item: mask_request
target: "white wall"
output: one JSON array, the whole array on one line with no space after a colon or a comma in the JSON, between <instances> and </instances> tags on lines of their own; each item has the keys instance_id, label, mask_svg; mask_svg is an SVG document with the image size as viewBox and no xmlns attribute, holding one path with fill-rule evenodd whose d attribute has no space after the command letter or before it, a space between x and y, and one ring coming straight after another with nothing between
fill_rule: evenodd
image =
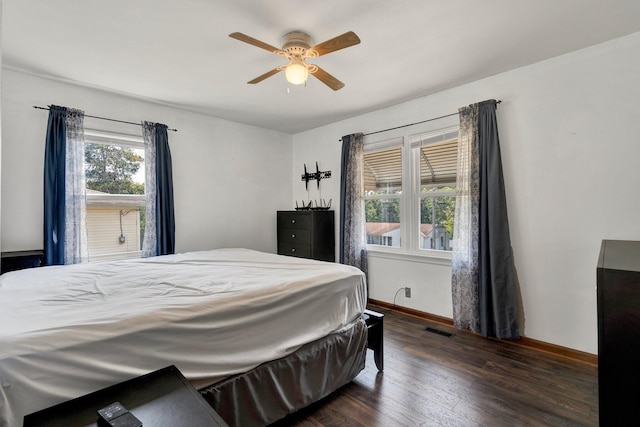
<instances>
[{"instance_id":1,"label":"white wall","mask_svg":"<svg viewBox=\"0 0 640 427\"><path fill-rule=\"evenodd\" d=\"M293 196L297 200L308 197L299 176L304 162L311 164L318 160L322 170L331 170L334 177L322 182L322 197L339 200L341 136L355 132L371 132L456 112L458 107L491 98L503 100L497 109L512 242L523 307L523 336L591 353L597 353L596 264L601 239L640 240L640 156L638 102L640 96L640 32L635 34L439 93L306 132L294 135L293 174ZM401 261L373 255L370 259L370 297L392 303L398 287L412 286L412 299L406 299L403 293L398 294L396 304L451 318L450 262L422 260ZM313 189L309 198L319 197Z\"/></svg>"},{"instance_id":2,"label":"white wall","mask_svg":"<svg viewBox=\"0 0 640 427\"><path fill-rule=\"evenodd\" d=\"M41 78L5 69L2 76L2 175L1 246L3 251L35 249L42 248L43 206L43 166L47 111L32 109L33 105L44 106L52 104L82 109L86 114L136 122L146 120L164 123L179 132L169 132L169 142L172 153L176 227L176 252L223 247L245 247L272 252L276 250L276 210L289 208L291 201L292 139L291 135L240 124L93 89ZM87 118L84 127L131 133L141 132L140 127Z\"/></svg>"},{"instance_id":3,"label":"white wall","mask_svg":"<svg viewBox=\"0 0 640 427\"><path fill-rule=\"evenodd\" d=\"M33 105L57 104L83 109L88 114L134 121L147 120L162 122L180 131L169 135L173 158L178 251L237 246L275 252L275 210L290 208L295 200L330 198L338 216L340 172L340 136L359 131L370 132L456 112L460 106L490 98L501 99L498 116L512 240L525 320L522 330L524 336L592 353L597 353L595 267L601 239L640 239L640 193L636 187L640 181L640 151L637 101L640 95L640 33L452 89L293 136L243 125L119 95L48 80L4 69L2 75L1 246L4 251L42 248L42 169L47 112L33 109ZM451 318L450 263L440 260L401 260L375 255L370 258L370 297L392 303L398 287L412 286L411 300L398 293L397 304ZM300 178L304 164L313 169L317 160L321 170L332 170L332 178L322 181L320 192L312 181L308 194ZM135 127L87 119L85 126L132 133ZM429 124L434 127L448 125L445 121Z\"/></svg>"}]
</instances>

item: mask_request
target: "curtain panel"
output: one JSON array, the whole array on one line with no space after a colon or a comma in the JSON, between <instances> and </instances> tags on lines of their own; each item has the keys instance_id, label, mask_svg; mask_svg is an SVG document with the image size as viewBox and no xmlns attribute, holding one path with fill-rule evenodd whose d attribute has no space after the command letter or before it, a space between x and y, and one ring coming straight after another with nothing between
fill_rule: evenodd
<instances>
[{"instance_id":1,"label":"curtain panel","mask_svg":"<svg viewBox=\"0 0 640 427\"><path fill-rule=\"evenodd\" d=\"M478 279L478 254L479 246L478 242L479 232L479 162L477 122L477 109L470 107L459 108L460 124L458 146L458 155L457 176L452 259L452 279L453 313L454 326L460 329L468 329L474 332L479 332Z\"/></svg>"},{"instance_id":2,"label":"curtain panel","mask_svg":"<svg viewBox=\"0 0 640 427\"><path fill-rule=\"evenodd\" d=\"M362 175L364 159L363 155L364 137L362 132L342 137L341 178L340 209L340 247L339 262L345 264L355 266L367 275L367 256L365 234L365 223Z\"/></svg>"},{"instance_id":3,"label":"curtain panel","mask_svg":"<svg viewBox=\"0 0 640 427\"><path fill-rule=\"evenodd\" d=\"M172 171L172 161L168 141L167 126L163 124L144 121L142 125L145 148L145 169L146 219L142 252L142 257L171 254L175 253L175 226Z\"/></svg>"},{"instance_id":4,"label":"curtain panel","mask_svg":"<svg viewBox=\"0 0 640 427\"><path fill-rule=\"evenodd\" d=\"M459 109L460 121L459 156L454 235L454 248L452 260L452 286L454 325L459 328L481 333L486 336L504 339L519 339L518 312L516 303L515 278L510 239L496 115L497 101L490 100Z\"/></svg>"},{"instance_id":5,"label":"curtain panel","mask_svg":"<svg viewBox=\"0 0 640 427\"><path fill-rule=\"evenodd\" d=\"M65 212L65 166L66 144L66 107L50 105L45 146L44 173L44 256L43 265L59 265L64 264L64 234Z\"/></svg>"},{"instance_id":6,"label":"curtain panel","mask_svg":"<svg viewBox=\"0 0 640 427\"><path fill-rule=\"evenodd\" d=\"M66 196L65 211L65 264L73 264L88 261L88 242L86 224L86 184L84 167L85 153L84 128L84 111L68 108L66 118L66 129L65 192Z\"/></svg>"},{"instance_id":7,"label":"curtain panel","mask_svg":"<svg viewBox=\"0 0 640 427\"><path fill-rule=\"evenodd\" d=\"M84 111L53 105L50 106L45 146L44 175L44 234L43 238L44 256L44 265L72 264L86 261L88 257L86 226L86 206L84 168Z\"/></svg>"}]
</instances>

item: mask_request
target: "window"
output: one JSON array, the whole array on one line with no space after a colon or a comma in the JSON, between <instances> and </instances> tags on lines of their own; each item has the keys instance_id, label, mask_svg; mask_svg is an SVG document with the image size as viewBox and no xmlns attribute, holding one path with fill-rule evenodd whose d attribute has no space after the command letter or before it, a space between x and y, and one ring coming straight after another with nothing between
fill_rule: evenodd
<instances>
[{"instance_id":1,"label":"window","mask_svg":"<svg viewBox=\"0 0 640 427\"><path fill-rule=\"evenodd\" d=\"M458 142L458 130L457 126L430 132L365 145L363 177L367 244L373 249L388 249L399 252L426 254L432 251L451 251L455 210L455 194Z\"/></svg>"},{"instance_id":2,"label":"window","mask_svg":"<svg viewBox=\"0 0 640 427\"><path fill-rule=\"evenodd\" d=\"M439 135L435 137L419 137L411 144L414 157L418 157L416 161L418 171L416 178L418 182L414 194L419 210L418 249L423 250L431 250L452 251L452 245L455 208L455 194L458 142L458 131Z\"/></svg>"},{"instance_id":3,"label":"window","mask_svg":"<svg viewBox=\"0 0 640 427\"><path fill-rule=\"evenodd\" d=\"M144 143L141 137L89 130L85 130L85 171L87 202L87 214L86 219L89 257L90 261L123 259L140 257L143 239L145 212L145 178Z\"/></svg>"},{"instance_id":4,"label":"window","mask_svg":"<svg viewBox=\"0 0 640 427\"><path fill-rule=\"evenodd\" d=\"M367 151L364 156L363 181L364 188L366 233L367 244L396 247L401 247L401 221L402 169L402 146L396 141L387 146L377 150Z\"/></svg>"}]
</instances>

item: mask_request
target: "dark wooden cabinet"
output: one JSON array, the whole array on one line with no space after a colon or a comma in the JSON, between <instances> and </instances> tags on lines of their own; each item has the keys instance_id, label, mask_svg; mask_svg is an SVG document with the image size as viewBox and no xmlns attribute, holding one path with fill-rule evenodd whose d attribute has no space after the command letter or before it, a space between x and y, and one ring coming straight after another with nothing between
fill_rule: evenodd
<instances>
[{"instance_id":1,"label":"dark wooden cabinet","mask_svg":"<svg viewBox=\"0 0 640 427\"><path fill-rule=\"evenodd\" d=\"M335 242L334 211L326 210L303 210L299 211L277 211L277 254L335 262Z\"/></svg>"},{"instance_id":2,"label":"dark wooden cabinet","mask_svg":"<svg viewBox=\"0 0 640 427\"><path fill-rule=\"evenodd\" d=\"M1 252L0 273L29 268L39 267L42 263L44 256L43 250L26 250L22 251Z\"/></svg>"},{"instance_id":3,"label":"dark wooden cabinet","mask_svg":"<svg viewBox=\"0 0 640 427\"><path fill-rule=\"evenodd\" d=\"M604 240L602 244L597 269L598 342L599 416L601 426L618 426L637 425L638 417L635 406L638 402L638 391L640 387L640 241L626 241Z\"/></svg>"}]
</instances>

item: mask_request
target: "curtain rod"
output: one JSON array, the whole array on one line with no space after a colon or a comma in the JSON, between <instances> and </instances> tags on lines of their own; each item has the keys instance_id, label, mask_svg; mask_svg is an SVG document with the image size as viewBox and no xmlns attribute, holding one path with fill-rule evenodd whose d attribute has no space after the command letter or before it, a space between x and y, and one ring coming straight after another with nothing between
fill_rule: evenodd
<instances>
[{"instance_id":1,"label":"curtain rod","mask_svg":"<svg viewBox=\"0 0 640 427\"><path fill-rule=\"evenodd\" d=\"M139 123L138 123L120 120L102 117L89 115L85 114L84 117L88 117L103 120L122 123L140 126L143 124ZM49 110L51 109L49 107L45 107L33 106L34 109ZM177 129L173 129L169 128L166 130L177 132Z\"/></svg>"},{"instance_id":2,"label":"curtain rod","mask_svg":"<svg viewBox=\"0 0 640 427\"><path fill-rule=\"evenodd\" d=\"M411 126L441 119L448 117L454 116L460 114L457 112L433 118L417 122L412 123L391 128L381 130L363 134L363 136L367 136L371 135L385 132ZM496 103L499 104L503 101L497 99ZM342 142L342 137L337 141Z\"/></svg>"}]
</instances>

